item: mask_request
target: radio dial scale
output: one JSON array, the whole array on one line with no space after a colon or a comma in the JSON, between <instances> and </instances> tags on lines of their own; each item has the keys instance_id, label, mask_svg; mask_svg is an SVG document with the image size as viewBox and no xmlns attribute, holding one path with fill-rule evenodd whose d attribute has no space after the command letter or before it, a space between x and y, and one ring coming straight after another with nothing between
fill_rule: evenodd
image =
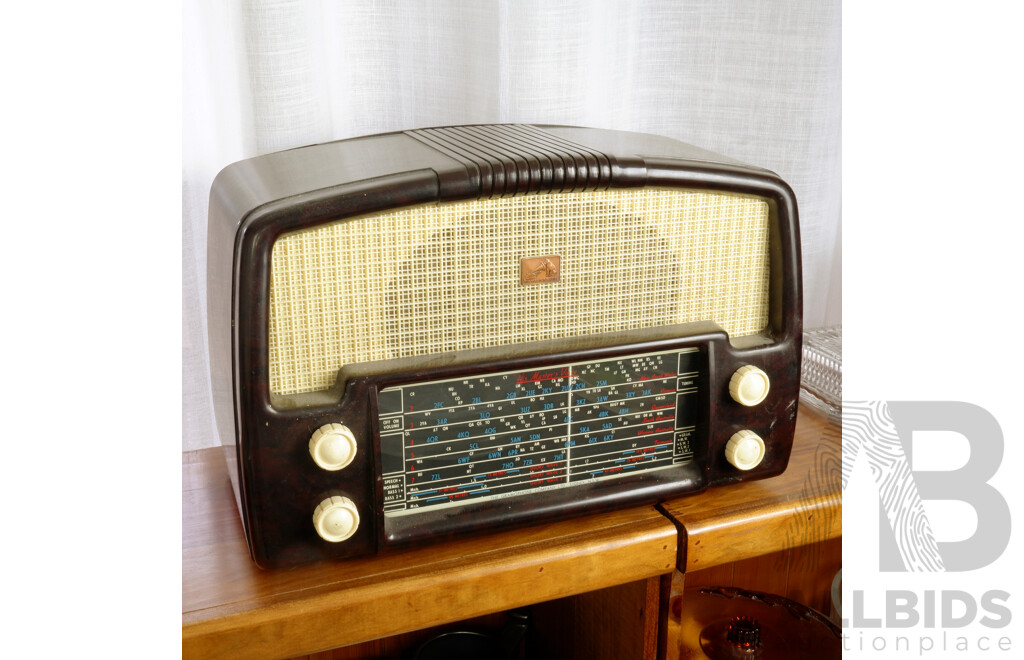
<instances>
[{"instance_id":1,"label":"radio dial scale","mask_svg":"<svg viewBox=\"0 0 1024 660\"><path fill-rule=\"evenodd\" d=\"M384 389L377 394L385 517L414 514L426 508L438 508L569 486L580 482L607 479L689 463L693 460L692 438L696 425L699 349L686 349L406 385Z\"/></svg>"}]
</instances>

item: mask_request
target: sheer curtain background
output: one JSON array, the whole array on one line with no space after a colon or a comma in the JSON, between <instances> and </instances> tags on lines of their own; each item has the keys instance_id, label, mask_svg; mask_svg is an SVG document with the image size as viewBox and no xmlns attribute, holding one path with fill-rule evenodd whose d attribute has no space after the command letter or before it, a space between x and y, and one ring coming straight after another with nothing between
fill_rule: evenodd
<instances>
[{"instance_id":1,"label":"sheer curtain background","mask_svg":"<svg viewBox=\"0 0 1024 660\"><path fill-rule=\"evenodd\" d=\"M794 188L801 211L806 328L841 323L841 5L839 0L746 0L618 1L463 1L405 2L306 0L186 0L183 11L182 130L183 259L182 334L183 450L216 445L207 354L205 294L207 201L213 177L225 166L240 159L307 144L393 130L467 123L502 122L555 123L647 132L669 136L778 173Z\"/></svg>"}]
</instances>

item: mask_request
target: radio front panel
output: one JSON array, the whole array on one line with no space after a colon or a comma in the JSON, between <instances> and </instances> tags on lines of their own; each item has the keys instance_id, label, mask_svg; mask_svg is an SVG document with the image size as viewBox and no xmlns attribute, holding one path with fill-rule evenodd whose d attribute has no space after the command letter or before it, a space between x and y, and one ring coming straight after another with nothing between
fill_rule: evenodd
<instances>
[{"instance_id":1,"label":"radio front panel","mask_svg":"<svg viewBox=\"0 0 1024 660\"><path fill-rule=\"evenodd\" d=\"M789 188L771 173L727 161L665 138L598 130L510 125L430 129L329 143L243 161L226 169L213 185L210 220L210 337L217 419L252 556L263 567L358 556L609 509L645 504L784 471L792 442L800 374L800 280L796 205Z\"/></svg>"}]
</instances>

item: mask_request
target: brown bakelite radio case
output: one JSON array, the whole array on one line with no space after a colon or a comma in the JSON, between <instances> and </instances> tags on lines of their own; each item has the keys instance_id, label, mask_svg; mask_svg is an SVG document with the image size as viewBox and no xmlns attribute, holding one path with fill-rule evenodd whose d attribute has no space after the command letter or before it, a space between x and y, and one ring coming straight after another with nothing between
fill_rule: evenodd
<instances>
[{"instance_id":1,"label":"brown bakelite radio case","mask_svg":"<svg viewBox=\"0 0 1024 660\"><path fill-rule=\"evenodd\" d=\"M778 176L660 136L560 126L480 125L407 131L320 144L245 160L223 169L212 186L209 222L209 335L216 415L252 557L263 567L372 554L477 533L659 501L735 482L778 475L788 463L796 420L801 356L801 280L797 208L793 192Z\"/></svg>"}]
</instances>

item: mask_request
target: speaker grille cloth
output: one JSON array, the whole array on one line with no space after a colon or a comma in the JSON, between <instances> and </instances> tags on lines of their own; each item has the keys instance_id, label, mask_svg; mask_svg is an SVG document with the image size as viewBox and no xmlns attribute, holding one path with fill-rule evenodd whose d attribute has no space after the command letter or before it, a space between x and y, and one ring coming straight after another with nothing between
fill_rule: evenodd
<instances>
[{"instance_id":1,"label":"speaker grille cloth","mask_svg":"<svg viewBox=\"0 0 1024 660\"><path fill-rule=\"evenodd\" d=\"M280 236L272 248L269 326L270 391L281 395L329 389L345 364L705 320L715 321L733 337L761 332L768 323L768 207L762 198L676 189L640 188L564 194L543 194L428 205L348 219ZM520 259L550 255L561 256L561 280L552 284L520 285Z\"/></svg>"}]
</instances>

